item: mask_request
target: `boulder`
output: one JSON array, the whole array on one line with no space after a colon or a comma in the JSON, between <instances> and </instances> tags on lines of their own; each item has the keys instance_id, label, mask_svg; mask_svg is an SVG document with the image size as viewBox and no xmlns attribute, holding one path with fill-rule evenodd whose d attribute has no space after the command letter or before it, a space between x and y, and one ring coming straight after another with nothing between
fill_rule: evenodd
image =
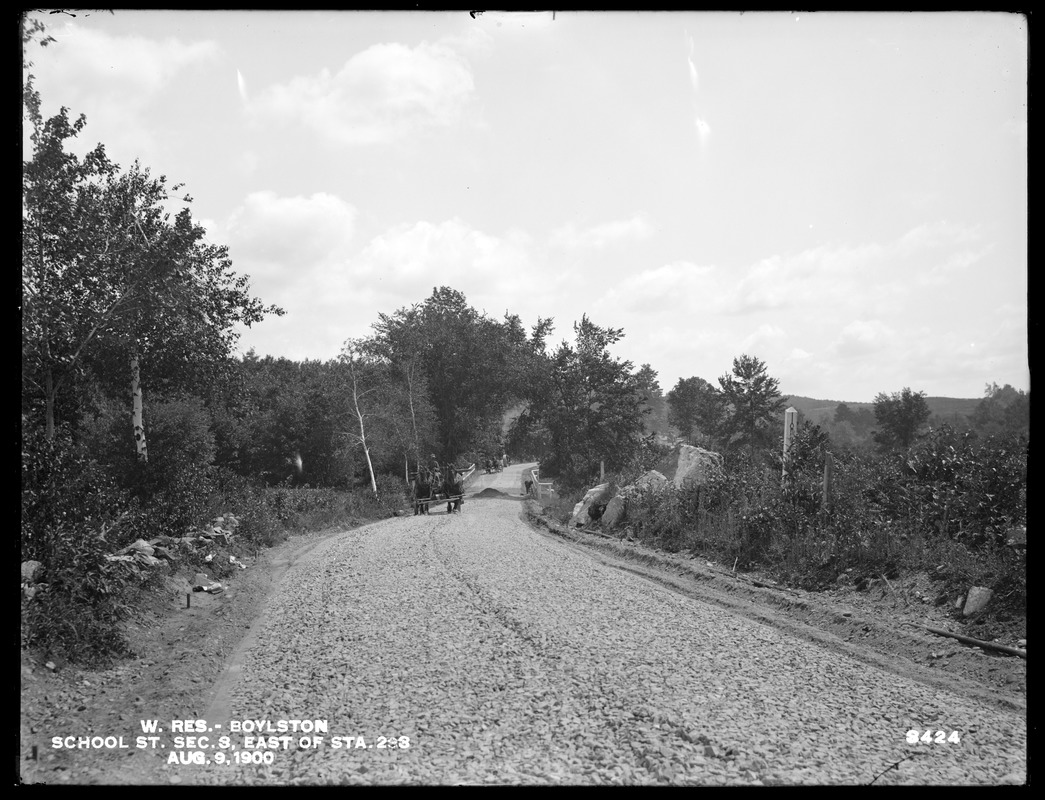
<instances>
[{"instance_id":1,"label":"boulder","mask_svg":"<svg viewBox=\"0 0 1045 800\"><path fill-rule=\"evenodd\" d=\"M119 551L119 554L129 554L134 555L139 553L150 556L154 555L154 547L141 539L138 540Z\"/></svg>"},{"instance_id":2,"label":"boulder","mask_svg":"<svg viewBox=\"0 0 1045 800\"><path fill-rule=\"evenodd\" d=\"M983 587L974 586L970 588L963 611L963 616L971 616L980 612L986 607L992 596L992 589Z\"/></svg>"},{"instance_id":3,"label":"boulder","mask_svg":"<svg viewBox=\"0 0 1045 800\"><path fill-rule=\"evenodd\" d=\"M588 511L593 504L610 485L607 483L602 483L588 490L581 501L575 505L569 524L570 527L580 527L587 523L589 519Z\"/></svg>"},{"instance_id":4,"label":"boulder","mask_svg":"<svg viewBox=\"0 0 1045 800\"><path fill-rule=\"evenodd\" d=\"M656 488L662 486L667 483L667 478L661 473L655 470L651 470L638 478L631 486L637 489L643 489Z\"/></svg>"},{"instance_id":5,"label":"boulder","mask_svg":"<svg viewBox=\"0 0 1045 800\"><path fill-rule=\"evenodd\" d=\"M626 508L626 500L623 495L617 494L608 502L601 518L602 525L605 530L614 527L623 519Z\"/></svg>"},{"instance_id":6,"label":"boulder","mask_svg":"<svg viewBox=\"0 0 1045 800\"><path fill-rule=\"evenodd\" d=\"M681 489L685 486L702 486L708 483L713 477L724 475L722 455L690 445L682 444L680 448L678 465L674 481L674 486Z\"/></svg>"},{"instance_id":7,"label":"boulder","mask_svg":"<svg viewBox=\"0 0 1045 800\"><path fill-rule=\"evenodd\" d=\"M655 470L651 470L641 476L632 483L625 487L607 503L601 519L603 528L608 529L617 525L624 519L629 498L642 491L659 487L668 484L667 477Z\"/></svg>"},{"instance_id":8,"label":"boulder","mask_svg":"<svg viewBox=\"0 0 1045 800\"><path fill-rule=\"evenodd\" d=\"M638 494L643 491L660 488L668 484L667 478L657 471L651 470L638 478L638 479L621 490L621 494L626 498L630 498Z\"/></svg>"},{"instance_id":9,"label":"boulder","mask_svg":"<svg viewBox=\"0 0 1045 800\"><path fill-rule=\"evenodd\" d=\"M21 579L22 583L30 584L35 583L42 569L42 565L40 561L30 560L21 563Z\"/></svg>"}]
</instances>

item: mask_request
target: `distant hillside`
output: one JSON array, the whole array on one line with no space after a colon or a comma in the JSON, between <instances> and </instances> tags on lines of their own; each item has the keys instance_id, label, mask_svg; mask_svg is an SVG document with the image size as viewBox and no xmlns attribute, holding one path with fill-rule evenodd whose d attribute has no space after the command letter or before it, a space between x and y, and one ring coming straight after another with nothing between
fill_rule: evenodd
<instances>
[{"instance_id":1,"label":"distant hillside","mask_svg":"<svg viewBox=\"0 0 1045 800\"><path fill-rule=\"evenodd\" d=\"M805 419L817 424L833 418L837 406L843 402L855 411L865 408L873 411L874 406L873 402L842 401L818 399L800 396L789 396L787 402L789 407L793 407L802 413ZM981 400L980 398L970 399L938 397L925 397L931 415L938 415L946 419L954 415L965 416L971 415Z\"/></svg>"}]
</instances>

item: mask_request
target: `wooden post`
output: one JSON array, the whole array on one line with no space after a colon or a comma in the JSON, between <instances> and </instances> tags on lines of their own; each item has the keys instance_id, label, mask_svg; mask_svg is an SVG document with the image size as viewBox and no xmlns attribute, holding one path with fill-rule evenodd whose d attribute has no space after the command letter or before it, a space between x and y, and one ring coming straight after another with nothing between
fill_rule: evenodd
<instances>
[{"instance_id":1,"label":"wooden post","mask_svg":"<svg viewBox=\"0 0 1045 800\"><path fill-rule=\"evenodd\" d=\"M794 407L790 407L785 411L784 420L783 455L782 481L786 483L788 478L790 461L790 454L793 438L798 429L798 412Z\"/></svg>"},{"instance_id":2,"label":"wooden post","mask_svg":"<svg viewBox=\"0 0 1045 800\"><path fill-rule=\"evenodd\" d=\"M833 455L829 452L825 453L824 469L822 493L822 507L830 511L832 502L833 478L833 472L834 468L833 459Z\"/></svg>"},{"instance_id":3,"label":"wooden post","mask_svg":"<svg viewBox=\"0 0 1045 800\"><path fill-rule=\"evenodd\" d=\"M600 460L600 483L605 483L605 464L604 460Z\"/></svg>"}]
</instances>

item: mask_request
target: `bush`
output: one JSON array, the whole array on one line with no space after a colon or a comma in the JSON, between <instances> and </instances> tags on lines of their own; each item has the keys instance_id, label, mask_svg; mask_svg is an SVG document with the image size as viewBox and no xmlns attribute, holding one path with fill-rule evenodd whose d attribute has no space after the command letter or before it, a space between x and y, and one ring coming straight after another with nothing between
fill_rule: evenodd
<instances>
[{"instance_id":1,"label":"bush","mask_svg":"<svg viewBox=\"0 0 1045 800\"><path fill-rule=\"evenodd\" d=\"M120 562L109 562L105 557L133 535L125 521L135 516L134 504L69 437L61 432L50 443L38 432L28 432L23 439L22 460L21 559L39 561L43 567L39 580L46 584L23 604L22 645L39 647L51 653L86 662L102 660L126 649L119 624L130 612L126 589L129 578Z\"/></svg>"},{"instance_id":2,"label":"bush","mask_svg":"<svg viewBox=\"0 0 1045 800\"><path fill-rule=\"evenodd\" d=\"M100 403L93 417L85 423L84 444L112 474L119 485L138 500L141 510L139 534L146 538L159 535L180 536L190 526L200 524L206 519L207 505L214 488L210 478L215 454L215 444L208 413L198 399L153 400L146 408L149 462L139 462L131 433L130 421L125 409L114 403Z\"/></svg>"},{"instance_id":3,"label":"bush","mask_svg":"<svg viewBox=\"0 0 1045 800\"><path fill-rule=\"evenodd\" d=\"M763 459L726 459L726 474L701 487L678 490L671 486L635 493L629 501L626 519L640 539L670 551L684 549L746 569L759 568L779 579L816 589L848 570L852 578L921 570L949 578L955 586L973 583L992 587L1010 608L1026 606L1026 561L1022 552L1003 545L1011 526L1026 524L1027 439L979 439L975 434L944 428L934 431L904 454L879 455L844 452L835 455L831 503L824 502L822 481L826 438L815 426L803 426L797 438L787 484L781 484L781 461L775 450Z\"/></svg>"},{"instance_id":4,"label":"bush","mask_svg":"<svg viewBox=\"0 0 1045 800\"><path fill-rule=\"evenodd\" d=\"M1026 488L1027 441L1019 436L980 438L972 431L959 432L945 425L932 431L912 448L900 468L897 482L903 485L906 499L916 507L909 514L924 533L964 541L975 549L1001 543L1012 526L1026 523Z\"/></svg>"}]
</instances>

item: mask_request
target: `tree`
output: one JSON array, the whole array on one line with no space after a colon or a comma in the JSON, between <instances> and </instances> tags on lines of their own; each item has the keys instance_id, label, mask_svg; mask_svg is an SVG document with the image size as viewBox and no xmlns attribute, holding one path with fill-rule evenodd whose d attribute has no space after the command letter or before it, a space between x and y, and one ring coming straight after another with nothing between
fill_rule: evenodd
<instances>
[{"instance_id":1,"label":"tree","mask_svg":"<svg viewBox=\"0 0 1045 800\"><path fill-rule=\"evenodd\" d=\"M692 442L698 435L710 439L717 435L724 409L721 395L711 383L696 376L684 379L680 378L667 397L668 411L668 422L675 427L684 438Z\"/></svg>"},{"instance_id":2,"label":"tree","mask_svg":"<svg viewBox=\"0 0 1045 800\"><path fill-rule=\"evenodd\" d=\"M756 447L766 446L775 441L777 431L782 421L781 413L786 405L786 398L779 393L779 381L768 376L765 363L752 356L743 355L734 359L732 373L719 377L724 413L721 429L725 445L730 449L746 449L750 457Z\"/></svg>"},{"instance_id":3,"label":"tree","mask_svg":"<svg viewBox=\"0 0 1045 800\"><path fill-rule=\"evenodd\" d=\"M533 429L542 427L547 433L547 453L541 462L542 468L555 475L566 485L581 485L598 475L600 462L605 461L607 468L618 469L626 465L638 451L642 442L644 410L640 385L629 362L612 357L608 348L623 337L623 330L598 327L585 316L574 325L575 343L562 342L549 360L546 379L535 386L541 393L531 395L528 411L515 422Z\"/></svg>"},{"instance_id":4,"label":"tree","mask_svg":"<svg viewBox=\"0 0 1045 800\"><path fill-rule=\"evenodd\" d=\"M662 433L666 431L667 423L667 402L663 395L657 376L657 372L653 370L650 364L642 364L635 376L638 383L641 397L643 402L649 411L644 423L644 428L647 433Z\"/></svg>"},{"instance_id":5,"label":"tree","mask_svg":"<svg viewBox=\"0 0 1045 800\"><path fill-rule=\"evenodd\" d=\"M408 308L402 308L392 316L380 315L381 322L374 326L377 333L359 344L368 354L388 364L394 378L400 386L409 420L408 446L404 449L408 461L411 455L416 465L422 461L422 451L427 451L435 440L435 414L430 398L427 370L425 366L426 349L420 304Z\"/></svg>"},{"instance_id":6,"label":"tree","mask_svg":"<svg viewBox=\"0 0 1045 800\"><path fill-rule=\"evenodd\" d=\"M986 385L984 398L979 403L971 416L971 423L979 433L1001 435L1010 433L1029 434L1029 393L1014 389L1009 383L1000 388L995 382Z\"/></svg>"},{"instance_id":7,"label":"tree","mask_svg":"<svg viewBox=\"0 0 1045 800\"><path fill-rule=\"evenodd\" d=\"M879 393L874 400L874 412L879 428L874 433L874 440L885 449L908 449L916 438L921 427L927 422L930 412L923 392L914 392L907 386L899 392L895 392L890 395Z\"/></svg>"},{"instance_id":8,"label":"tree","mask_svg":"<svg viewBox=\"0 0 1045 800\"><path fill-rule=\"evenodd\" d=\"M34 395L24 398L23 410L32 417L39 408L33 401L41 401L46 441L54 439L59 396L82 371L84 350L90 345L111 309L95 289L95 265L107 256L122 257L115 244L99 233L100 186L115 170L100 145L81 160L65 151L65 142L79 135L86 123L83 115L71 122L65 108L44 123L39 112L39 96L29 88L26 95L26 111L32 130L33 158L23 163L22 308L23 386L36 390ZM67 420L74 416L71 410L64 415Z\"/></svg>"},{"instance_id":9,"label":"tree","mask_svg":"<svg viewBox=\"0 0 1045 800\"><path fill-rule=\"evenodd\" d=\"M350 410L354 417L354 423L358 428L358 434L351 430L346 432L349 437L361 446L365 457L372 490L375 495L378 491L367 436L368 418L373 416L378 405L372 401L384 388L385 376L380 374L380 367L367 357L364 348L358 340L348 340L345 345L341 355L341 361L347 366L351 404Z\"/></svg>"},{"instance_id":10,"label":"tree","mask_svg":"<svg viewBox=\"0 0 1045 800\"><path fill-rule=\"evenodd\" d=\"M187 388L193 392L227 365L239 322L248 326L281 309L265 306L249 294L247 278L233 274L227 248L205 242L205 230L193 221L187 206L172 219L165 209L172 200L164 177L154 178L137 161L126 173L107 160L100 145L82 161L65 152L65 142L83 130L84 117L71 124L66 109L43 123L37 97L28 112L33 126L33 158L23 164L23 297L23 372L25 383L42 393L46 434L53 436L55 400L60 388L78 373L89 370L104 382L130 383L132 426L139 460L148 461L144 422L143 373L159 388Z\"/></svg>"},{"instance_id":11,"label":"tree","mask_svg":"<svg viewBox=\"0 0 1045 800\"><path fill-rule=\"evenodd\" d=\"M503 323L473 309L462 293L449 287L439 287L421 304L399 310L391 315L381 314L374 326L376 347L388 360L402 369L411 362L423 372L430 400L438 426L438 450L443 460L452 461L481 442L492 431L498 430L504 413L524 392L526 335L517 317L507 315Z\"/></svg>"}]
</instances>

